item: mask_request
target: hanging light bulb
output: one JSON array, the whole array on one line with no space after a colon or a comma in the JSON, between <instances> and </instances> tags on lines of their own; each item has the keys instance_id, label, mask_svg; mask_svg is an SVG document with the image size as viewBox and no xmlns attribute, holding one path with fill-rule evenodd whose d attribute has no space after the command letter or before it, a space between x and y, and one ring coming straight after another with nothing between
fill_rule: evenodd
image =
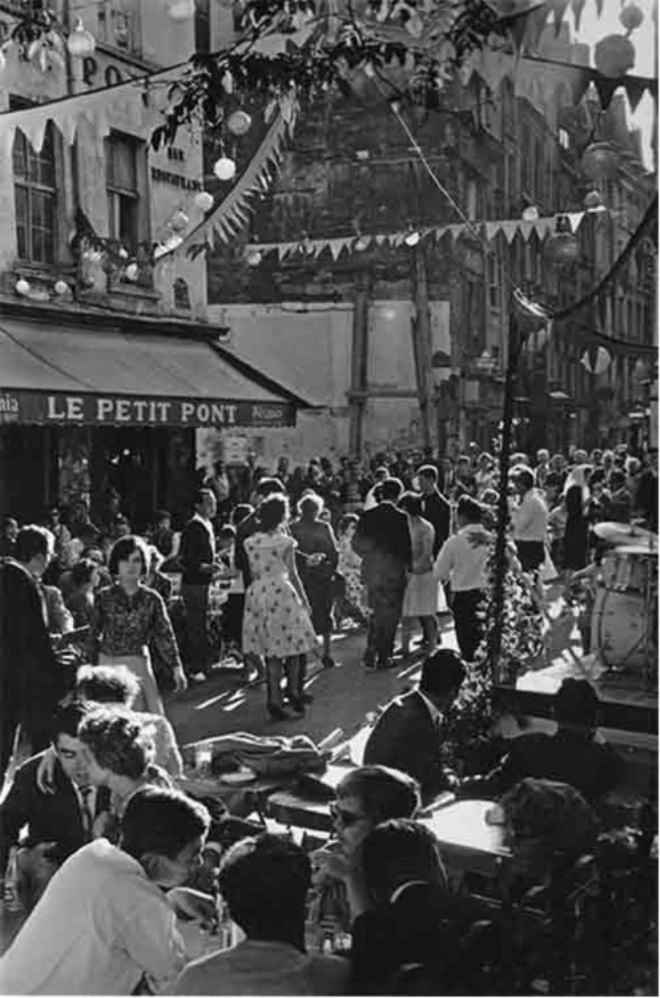
<instances>
[{"instance_id":1,"label":"hanging light bulb","mask_svg":"<svg viewBox=\"0 0 660 998\"><path fill-rule=\"evenodd\" d=\"M540 217L538 207L535 205L528 205L523 211L521 216L523 221L530 222L538 221L539 217Z\"/></svg>"},{"instance_id":2,"label":"hanging light bulb","mask_svg":"<svg viewBox=\"0 0 660 998\"><path fill-rule=\"evenodd\" d=\"M237 110L232 113L227 120L227 128L234 136L241 136L247 133L251 126L252 122L251 116L246 112L242 110Z\"/></svg>"},{"instance_id":3,"label":"hanging light bulb","mask_svg":"<svg viewBox=\"0 0 660 998\"><path fill-rule=\"evenodd\" d=\"M180 208L172 218L170 222L170 226L174 232L179 233L185 230L189 223L189 218Z\"/></svg>"},{"instance_id":4,"label":"hanging light bulb","mask_svg":"<svg viewBox=\"0 0 660 998\"><path fill-rule=\"evenodd\" d=\"M94 37L90 32L85 29L82 20L78 17L73 31L69 35L67 41L67 48L71 56L75 58L84 58L93 54L96 44Z\"/></svg>"},{"instance_id":5,"label":"hanging light bulb","mask_svg":"<svg viewBox=\"0 0 660 998\"><path fill-rule=\"evenodd\" d=\"M190 19L195 13L195 4L194 0L169 0L167 11L171 20L175 22L183 22Z\"/></svg>"},{"instance_id":6,"label":"hanging light bulb","mask_svg":"<svg viewBox=\"0 0 660 998\"><path fill-rule=\"evenodd\" d=\"M236 165L235 161L226 156L222 155L213 165L213 171L216 177L222 181L229 181L233 179L236 173Z\"/></svg>"},{"instance_id":7,"label":"hanging light bulb","mask_svg":"<svg viewBox=\"0 0 660 998\"><path fill-rule=\"evenodd\" d=\"M246 259L247 264L251 267L257 267L261 262L263 257L261 252L257 249L253 249L248 252Z\"/></svg>"},{"instance_id":8,"label":"hanging light bulb","mask_svg":"<svg viewBox=\"0 0 660 998\"><path fill-rule=\"evenodd\" d=\"M28 281L24 278L19 278L15 285L15 290L18 294L22 296L26 296L30 291L31 287Z\"/></svg>"},{"instance_id":9,"label":"hanging light bulb","mask_svg":"<svg viewBox=\"0 0 660 998\"><path fill-rule=\"evenodd\" d=\"M54 285L54 289L55 294L59 297L66 295L69 290L69 286L66 282L62 280L58 280Z\"/></svg>"},{"instance_id":10,"label":"hanging light bulb","mask_svg":"<svg viewBox=\"0 0 660 998\"><path fill-rule=\"evenodd\" d=\"M195 206L201 211L205 213L213 207L214 202L214 198L209 192L202 190L195 195L194 200Z\"/></svg>"}]
</instances>

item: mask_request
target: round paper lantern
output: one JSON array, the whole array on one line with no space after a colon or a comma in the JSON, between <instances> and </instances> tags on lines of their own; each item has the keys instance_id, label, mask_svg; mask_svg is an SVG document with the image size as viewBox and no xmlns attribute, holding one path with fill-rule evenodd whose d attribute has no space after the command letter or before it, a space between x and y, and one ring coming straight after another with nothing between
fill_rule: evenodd
<instances>
[{"instance_id":1,"label":"round paper lantern","mask_svg":"<svg viewBox=\"0 0 660 998\"><path fill-rule=\"evenodd\" d=\"M179 233L185 230L189 223L188 216L182 210L178 210L171 219L170 224L171 227L174 232Z\"/></svg>"},{"instance_id":2,"label":"round paper lantern","mask_svg":"<svg viewBox=\"0 0 660 998\"><path fill-rule=\"evenodd\" d=\"M627 32L631 32L640 26L644 18L643 12L637 4L633 3L629 3L624 6L620 12L619 19L622 25Z\"/></svg>"},{"instance_id":3,"label":"round paper lantern","mask_svg":"<svg viewBox=\"0 0 660 998\"><path fill-rule=\"evenodd\" d=\"M601 346L591 346L584 351L581 358L581 362L586 369L592 374L599 375L605 372L611 363L611 356L607 350Z\"/></svg>"},{"instance_id":4,"label":"round paper lantern","mask_svg":"<svg viewBox=\"0 0 660 998\"><path fill-rule=\"evenodd\" d=\"M620 158L618 153L610 142L599 141L590 144L583 153L581 164L585 174L593 180L606 179L611 179L616 176Z\"/></svg>"},{"instance_id":5,"label":"round paper lantern","mask_svg":"<svg viewBox=\"0 0 660 998\"><path fill-rule=\"evenodd\" d=\"M19 278L15 285L15 291L20 295L24 296L28 294L31 288L29 282L24 278Z\"/></svg>"},{"instance_id":6,"label":"round paper lantern","mask_svg":"<svg viewBox=\"0 0 660 998\"><path fill-rule=\"evenodd\" d=\"M132 282L136 282L138 278L138 268L137 263L131 262L126 266L125 271L125 276L128 281Z\"/></svg>"},{"instance_id":7,"label":"round paper lantern","mask_svg":"<svg viewBox=\"0 0 660 998\"><path fill-rule=\"evenodd\" d=\"M631 70L635 62L635 49L631 41L624 35L611 34L599 41L594 48L594 60L597 70L604 76L610 78L619 78Z\"/></svg>"},{"instance_id":8,"label":"round paper lantern","mask_svg":"<svg viewBox=\"0 0 660 998\"><path fill-rule=\"evenodd\" d=\"M214 202L214 198L209 192L202 190L195 195L194 202L195 206L201 211L205 213L213 207Z\"/></svg>"},{"instance_id":9,"label":"round paper lantern","mask_svg":"<svg viewBox=\"0 0 660 998\"><path fill-rule=\"evenodd\" d=\"M231 159L225 156L221 156L214 164L213 171L217 178L223 181L229 181L233 179L236 173L236 163Z\"/></svg>"},{"instance_id":10,"label":"round paper lantern","mask_svg":"<svg viewBox=\"0 0 660 998\"><path fill-rule=\"evenodd\" d=\"M241 136L247 133L251 126L252 120L249 114L242 110L237 110L231 114L227 120L227 127L232 134L236 136Z\"/></svg>"},{"instance_id":11,"label":"round paper lantern","mask_svg":"<svg viewBox=\"0 0 660 998\"><path fill-rule=\"evenodd\" d=\"M523 210L522 215L522 220L529 222L537 221L540 217L538 208L534 205L529 205Z\"/></svg>"},{"instance_id":12,"label":"round paper lantern","mask_svg":"<svg viewBox=\"0 0 660 998\"><path fill-rule=\"evenodd\" d=\"M84 58L93 54L96 45L94 37L90 32L85 29L81 19L77 19L74 29L69 35L67 41L67 48L70 54L75 58Z\"/></svg>"},{"instance_id":13,"label":"round paper lantern","mask_svg":"<svg viewBox=\"0 0 660 998\"><path fill-rule=\"evenodd\" d=\"M559 232L550 238L546 244L545 253L549 260L559 266L569 265L575 263L579 257L579 246L577 241L573 234L569 232Z\"/></svg>"},{"instance_id":14,"label":"round paper lantern","mask_svg":"<svg viewBox=\"0 0 660 998\"><path fill-rule=\"evenodd\" d=\"M262 260L262 253L258 250L251 250L247 255L246 260L247 264L251 267L258 267Z\"/></svg>"},{"instance_id":15,"label":"round paper lantern","mask_svg":"<svg viewBox=\"0 0 660 998\"><path fill-rule=\"evenodd\" d=\"M66 282L62 280L58 280L54 286L54 291L56 295L61 296L66 295L69 290L69 286Z\"/></svg>"},{"instance_id":16,"label":"round paper lantern","mask_svg":"<svg viewBox=\"0 0 660 998\"><path fill-rule=\"evenodd\" d=\"M171 20L175 22L183 22L192 18L195 13L195 5L194 0L169 0L167 12Z\"/></svg>"}]
</instances>

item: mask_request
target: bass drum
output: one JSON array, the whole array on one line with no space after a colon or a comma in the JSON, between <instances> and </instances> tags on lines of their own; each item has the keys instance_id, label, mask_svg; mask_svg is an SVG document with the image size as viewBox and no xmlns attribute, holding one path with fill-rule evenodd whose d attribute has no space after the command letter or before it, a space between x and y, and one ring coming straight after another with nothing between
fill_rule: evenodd
<instances>
[{"instance_id":1,"label":"bass drum","mask_svg":"<svg viewBox=\"0 0 660 998\"><path fill-rule=\"evenodd\" d=\"M653 619L648 618L643 595L633 590L622 591L615 589L603 588L598 590L593 608L591 626L591 650L598 653L603 663L610 668L648 669L654 662L657 654Z\"/></svg>"}]
</instances>

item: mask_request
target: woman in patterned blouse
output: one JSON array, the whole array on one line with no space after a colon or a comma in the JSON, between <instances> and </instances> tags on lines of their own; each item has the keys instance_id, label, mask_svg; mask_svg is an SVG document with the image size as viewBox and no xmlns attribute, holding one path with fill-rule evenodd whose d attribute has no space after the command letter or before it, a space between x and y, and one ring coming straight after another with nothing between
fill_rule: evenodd
<instances>
[{"instance_id":1,"label":"woman in patterned blouse","mask_svg":"<svg viewBox=\"0 0 660 998\"><path fill-rule=\"evenodd\" d=\"M172 671L176 691L184 690L186 684L175 636L165 604L158 593L142 584L147 569L148 557L144 543L136 536L120 538L113 546L109 561L109 570L115 582L97 593L90 631L90 657L93 664L126 666L140 679L141 701L135 704L135 709L164 714L164 709L153 672L149 648L153 647L161 659Z\"/></svg>"}]
</instances>

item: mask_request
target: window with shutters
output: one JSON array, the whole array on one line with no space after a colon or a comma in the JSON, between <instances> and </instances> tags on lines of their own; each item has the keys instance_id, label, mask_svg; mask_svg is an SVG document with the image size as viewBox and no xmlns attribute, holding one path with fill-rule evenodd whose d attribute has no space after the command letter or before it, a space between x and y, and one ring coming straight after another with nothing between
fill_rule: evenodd
<instances>
[{"instance_id":1,"label":"window with shutters","mask_svg":"<svg viewBox=\"0 0 660 998\"><path fill-rule=\"evenodd\" d=\"M38 153L21 131L16 131L13 147L13 163L17 253L19 259L33 264L51 264L55 262L56 252L56 217L57 188L54 128L49 122L41 149Z\"/></svg>"},{"instance_id":2,"label":"window with shutters","mask_svg":"<svg viewBox=\"0 0 660 998\"><path fill-rule=\"evenodd\" d=\"M125 50L135 55L141 55L142 44L140 16L140 5L138 0L98 0L97 15L97 40L102 43Z\"/></svg>"},{"instance_id":3,"label":"window with shutters","mask_svg":"<svg viewBox=\"0 0 660 998\"><path fill-rule=\"evenodd\" d=\"M146 198L141 197L142 180L146 161L146 151L143 141L113 131L106 141L106 183L108 203L109 236L119 242L129 251L134 253L140 241L148 238L148 227L145 212Z\"/></svg>"}]
</instances>

